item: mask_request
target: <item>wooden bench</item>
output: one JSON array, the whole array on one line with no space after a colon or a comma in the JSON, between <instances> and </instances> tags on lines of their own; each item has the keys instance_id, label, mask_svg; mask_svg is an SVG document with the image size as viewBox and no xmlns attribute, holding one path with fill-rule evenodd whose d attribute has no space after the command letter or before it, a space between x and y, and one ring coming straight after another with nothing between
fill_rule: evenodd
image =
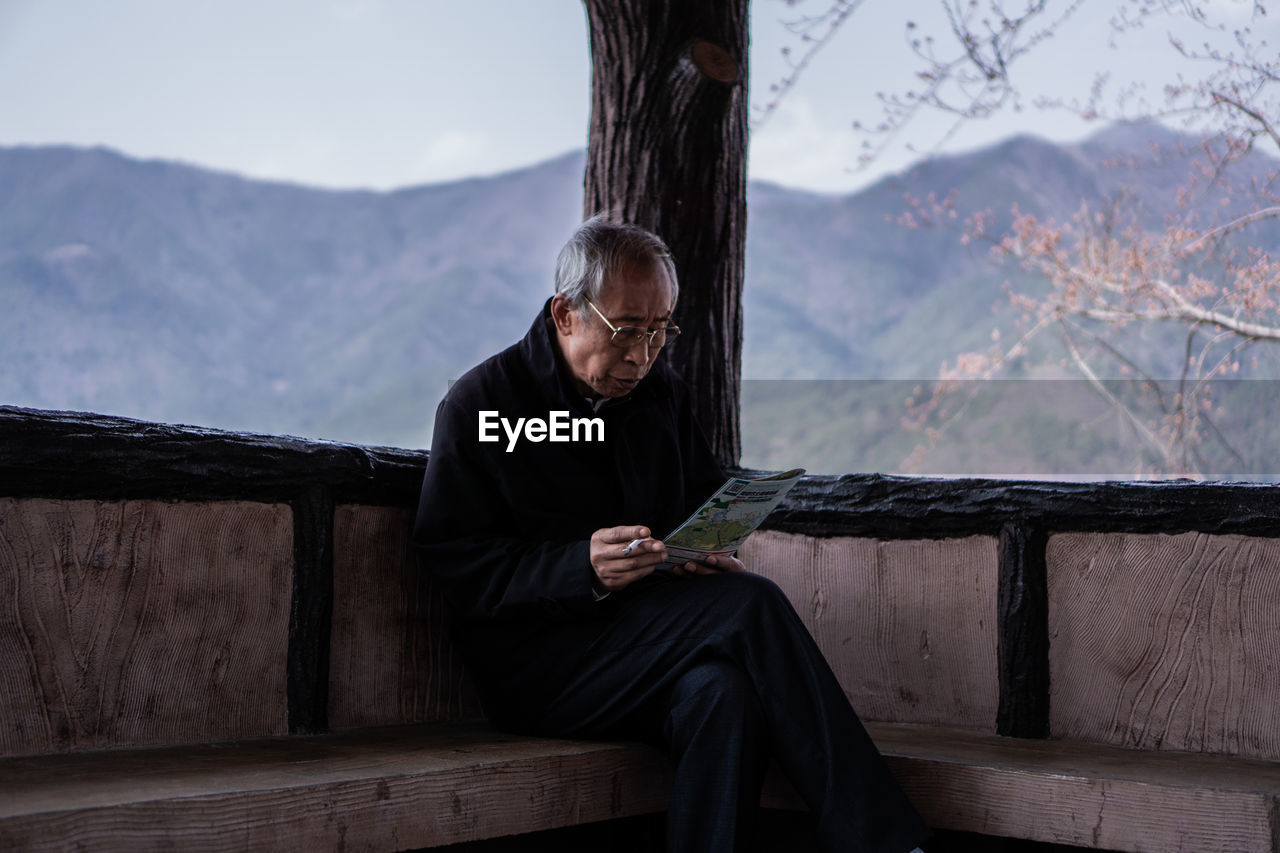
<instances>
[{"instance_id":1,"label":"wooden bench","mask_svg":"<svg viewBox=\"0 0 1280 853\"><path fill-rule=\"evenodd\" d=\"M666 760L646 746L513 737L488 729L442 629L442 604L413 568L407 537L423 454L0 409L0 709L0 849L412 849L660 812L668 785ZM819 502L803 494L748 544L743 557L785 588L895 771L932 826L944 829L1107 849L1145 851L1280 851L1280 624L1280 538L1231 527L1172 534L1080 527L1063 512L1062 530L1039 536L1014 483L941 486L999 498L990 515L1023 518L1015 527L953 522L971 509L948 510L937 483L899 483L881 500L882 479L870 478L856 499ZM1276 492L1241 489L1225 512L1196 491L1187 499L1209 526L1228 512L1276 529ZM799 806L776 777L766 792L766 806ZM903 500L929 504L911 522ZM1091 500L1143 507L1100 491ZM840 489L821 478L805 489Z\"/></svg>"},{"instance_id":2,"label":"wooden bench","mask_svg":"<svg viewBox=\"0 0 1280 853\"><path fill-rule=\"evenodd\" d=\"M993 535L960 535L931 539L855 535L822 537L772 531L755 534L742 557L785 589L861 714L891 766L931 825L947 829L1117 851L1280 851L1280 539L1217 533L1058 532L1042 537L1008 525Z\"/></svg>"},{"instance_id":3,"label":"wooden bench","mask_svg":"<svg viewBox=\"0 0 1280 853\"><path fill-rule=\"evenodd\" d=\"M74 753L0 760L0 849L59 851L84 846L97 850L398 850L437 846L658 812L665 808L669 768L662 754L642 745L517 737L498 733L479 722L372 728L322 736L269 738L222 744ZM1164 851L1273 850L1280 769L1275 763L1196 754L1135 755L1121 748L1020 740L953 730L875 723L868 726L899 778L936 828L1112 849ZM783 780L774 778L763 802L779 809L799 806Z\"/></svg>"},{"instance_id":4,"label":"wooden bench","mask_svg":"<svg viewBox=\"0 0 1280 853\"><path fill-rule=\"evenodd\" d=\"M638 745L515 737L499 733L480 722L370 728L320 736L264 738L231 743L73 753L0 760L0 849L61 851L83 845L96 850L400 850L443 845L660 811L665 807L667 763L657 751Z\"/></svg>"}]
</instances>

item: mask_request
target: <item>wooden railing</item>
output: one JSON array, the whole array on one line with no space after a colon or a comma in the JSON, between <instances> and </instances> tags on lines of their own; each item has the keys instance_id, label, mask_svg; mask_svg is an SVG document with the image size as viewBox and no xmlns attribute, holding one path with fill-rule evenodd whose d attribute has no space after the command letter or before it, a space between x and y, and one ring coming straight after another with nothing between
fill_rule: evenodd
<instances>
[{"instance_id":1,"label":"wooden railing","mask_svg":"<svg viewBox=\"0 0 1280 853\"><path fill-rule=\"evenodd\" d=\"M0 757L0 847L43 836L157 846L194 839L177 801L148 800L148 833L130 835L142 806L109 760L144 746L172 749L172 774L215 744L267 737L291 745L276 755L274 796L245 789L202 793L253 822L199 838L210 850L271 841L288 825L295 846L324 844L336 826L374 847L427 846L661 809L662 760L640 747L568 744L569 754L506 739L489 761L522 760L522 772L492 779L536 780L541 800L515 812L500 788L459 796L459 780L491 772L458 756L475 755L479 708L443 628L443 608L412 561L407 537L427 454L152 424L116 418L0 408L0 707L7 708ZM1253 484L1145 483L1058 484L849 476L807 478L743 550L744 560L785 588L902 780L935 826L953 829L1126 850L1269 850L1280 842L1280 487ZM300 774L297 762L318 762L314 734L341 731L362 775L335 817L330 776ZM421 745L422 764L378 773L379 727L399 725L405 742L436 745L451 761ZM101 782L78 807L65 783L67 762ZM601 788L581 782L595 763L614 782Z\"/></svg>"}]
</instances>

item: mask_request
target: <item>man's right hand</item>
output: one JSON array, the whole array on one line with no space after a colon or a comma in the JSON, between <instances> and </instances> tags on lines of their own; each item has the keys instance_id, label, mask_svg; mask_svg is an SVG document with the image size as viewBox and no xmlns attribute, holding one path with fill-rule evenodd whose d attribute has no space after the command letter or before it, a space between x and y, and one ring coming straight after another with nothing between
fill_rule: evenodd
<instances>
[{"instance_id":1,"label":"man's right hand","mask_svg":"<svg viewBox=\"0 0 1280 853\"><path fill-rule=\"evenodd\" d=\"M590 540L590 561L595 574L594 585L599 592L611 592L619 590L652 573L656 567L666 559L665 545L660 541L650 538L650 529L640 526L621 526L601 529L594 532ZM623 551L636 539L643 539L628 554Z\"/></svg>"}]
</instances>

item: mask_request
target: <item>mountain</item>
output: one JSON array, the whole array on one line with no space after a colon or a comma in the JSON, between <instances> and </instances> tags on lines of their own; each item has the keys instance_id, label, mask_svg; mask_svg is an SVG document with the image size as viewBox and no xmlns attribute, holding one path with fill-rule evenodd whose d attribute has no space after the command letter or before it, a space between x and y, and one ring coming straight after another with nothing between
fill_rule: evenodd
<instances>
[{"instance_id":1,"label":"mountain","mask_svg":"<svg viewBox=\"0 0 1280 853\"><path fill-rule=\"evenodd\" d=\"M19 147L0 150L0 402L36 407L89 410L164 421L381 444L425 446L436 403L452 377L521 336L549 290L556 251L580 218L583 156L578 152L508 174L388 192L334 191L243 178L170 162L135 160L102 148ZM1181 141L1160 129L1120 127L1069 147L1023 136L968 154L936 158L854 194L833 197L754 182L749 188L744 324L744 377L757 379L928 378L955 352L985 347L1008 273L994 271L984 254L943 230L905 228L896 221L908 208L904 198L955 193L959 209L989 209L1006 223L1010 207L1060 219L1135 182L1151 202L1152 222L1167 213L1186 158L1145 170L1108 167L1104 162L1144 157L1153 138L1167 149Z\"/></svg>"},{"instance_id":2,"label":"mountain","mask_svg":"<svg viewBox=\"0 0 1280 853\"><path fill-rule=\"evenodd\" d=\"M1157 227L1174 208L1196 149L1189 140L1159 126L1116 125L1077 145L1059 145L1024 135L966 154L934 158L854 194L829 198L754 184L749 193L746 284L744 290L744 376L763 378L911 378L936 376L940 364L960 352L987 349L996 314L1006 312L1005 284L1012 279L1022 290L1037 286L1032 280L994 267L982 246L963 244L956 233L945 229L905 228L897 221L909 208L905 198L953 197L961 217L970 212L991 211L990 233L1000 233L1010 225L1012 206L1041 218L1069 219L1085 201L1095 205L1128 192L1145 200L1144 222ZM1235 178L1263 177L1278 167L1276 161L1257 156ZM1280 248L1280 221L1252 233L1264 245Z\"/></svg>"},{"instance_id":3,"label":"mountain","mask_svg":"<svg viewBox=\"0 0 1280 853\"><path fill-rule=\"evenodd\" d=\"M329 191L249 180L171 163L135 161L103 149L17 148L0 151L0 350L6 367L0 380L0 400L21 405L90 410L256 431L297 433L382 443L422 444L438 398L449 378L522 334L548 288L556 248L579 219L582 157L576 154L496 179L472 180L387 193Z\"/></svg>"}]
</instances>

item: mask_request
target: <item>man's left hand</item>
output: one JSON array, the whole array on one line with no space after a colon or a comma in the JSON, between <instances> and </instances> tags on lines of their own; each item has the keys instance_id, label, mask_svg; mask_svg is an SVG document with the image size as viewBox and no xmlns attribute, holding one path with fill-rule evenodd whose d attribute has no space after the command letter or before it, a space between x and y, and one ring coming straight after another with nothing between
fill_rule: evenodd
<instances>
[{"instance_id":1,"label":"man's left hand","mask_svg":"<svg viewBox=\"0 0 1280 853\"><path fill-rule=\"evenodd\" d=\"M703 562L688 562L681 566L673 569L673 574L680 576L694 574L718 574L724 572L745 571L746 567L736 556L730 555L708 556Z\"/></svg>"}]
</instances>

